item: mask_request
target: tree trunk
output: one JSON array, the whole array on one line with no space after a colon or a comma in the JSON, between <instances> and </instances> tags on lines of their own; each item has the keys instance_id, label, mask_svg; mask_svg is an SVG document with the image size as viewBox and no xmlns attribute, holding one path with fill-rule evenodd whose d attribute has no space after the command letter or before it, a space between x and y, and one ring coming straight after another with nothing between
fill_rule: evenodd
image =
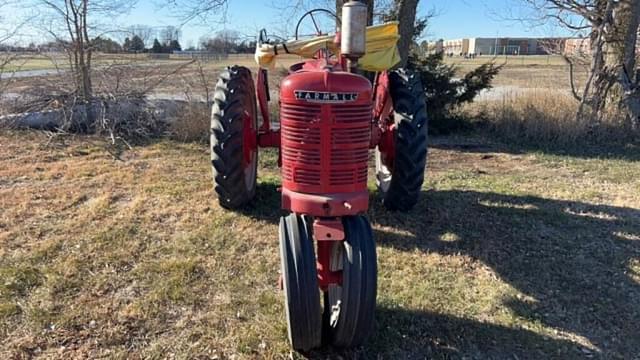
<instances>
[{"instance_id":1,"label":"tree trunk","mask_svg":"<svg viewBox=\"0 0 640 360\"><path fill-rule=\"evenodd\" d=\"M406 65L413 41L415 23L417 7L419 0L395 0L398 11L399 29L400 38L398 44L398 48L401 58L400 67L405 67Z\"/></svg>"},{"instance_id":2,"label":"tree trunk","mask_svg":"<svg viewBox=\"0 0 640 360\"><path fill-rule=\"evenodd\" d=\"M339 18L342 19L342 8L345 2L344 0L336 0L336 13Z\"/></svg>"},{"instance_id":3,"label":"tree trunk","mask_svg":"<svg viewBox=\"0 0 640 360\"><path fill-rule=\"evenodd\" d=\"M638 90L638 79L636 73L636 49L637 33L640 20L640 4L634 0L626 0L618 3L609 14L605 14L604 23L610 25L601 27L601 34L603 42L600 54L594 52L593 65L594 70L592 91L590 95L592 110L598 119L602 119L608 116L623 116L626 124L637 128L640 116L640 94Z\"/></svg>"},{"instance_id":4,"label":"tree trunk","mask_svg":"<svg viewBox=\"0 0 640 360\"><path fill-rule=\"evenodd\" d=\"M621 49L617 52L619 53L618 80L621 88L621 92L619 102L621 110L625 113L627 122L634 129L640 128L640 93L638 88L639 82L638 75L636 71L636 46L638 38L638 30L640 23L640 2L636 1L631 1L622 5L621 19L620 24Z\"/></svg>"}]
</instances>

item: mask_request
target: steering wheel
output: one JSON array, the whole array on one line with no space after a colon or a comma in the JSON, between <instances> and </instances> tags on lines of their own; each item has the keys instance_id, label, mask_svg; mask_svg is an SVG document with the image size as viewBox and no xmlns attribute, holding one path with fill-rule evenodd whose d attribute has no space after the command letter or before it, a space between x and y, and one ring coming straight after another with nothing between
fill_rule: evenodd
<instances>
[{"instance_id":1,"label":"steering wheel","mask_svg":"<svg viewBox=\"0 0 640 360\"><path fill-rule=\"evenodd\" d=\"M258 45L265 44L282 43L287 42L285 41L287 40L282 37L272 34L268 34L266 29L262 29L259 33L258 40Z\"/></svg>"},{"instance_id":2,"label":"steering wheel","mask_svg":"<svg viewBox=\"0 0 640 360\"><path fill-rule=\"evenodd\" d=\"M341 25L341 21L335 13L331 11L326 9L318 8L319 9L314 9L307 12L301 17L296 26L295 33L295 40L299 40L300 36L317 36L329 34L321 32L320 26L314 15L323 14L327 15L335 20L336 24ZM299 33L300 27L302 23L307 17L310 17L313 23L314 27L316 31L316 34L308 34L300 35Z\"/></svg>"}]
</instances>

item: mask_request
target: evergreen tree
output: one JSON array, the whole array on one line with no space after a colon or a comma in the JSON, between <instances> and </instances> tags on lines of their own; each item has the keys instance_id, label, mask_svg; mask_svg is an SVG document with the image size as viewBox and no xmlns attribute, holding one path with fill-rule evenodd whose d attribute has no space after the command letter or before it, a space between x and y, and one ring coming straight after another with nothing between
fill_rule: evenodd
<instances>
[{"instance_id":1,"label":"evergreen tree","mask_svg":"<svg viewBox=\"0 0 640 360\"><path fill-rule=\"evenodd\" d=\"M429 124L430 132L436 133L445 133L462 128L468 125L455 116L454 110L463 104L472 102L475 98L483 90L491 88L491 83L502 67L489 62L480 66L466 74L460 79L458 73L459 68L454 65L448 65L443 62L443 53L423 55L415 52L409 57L408 67L419 73L424 87L430 120Z\"/></svg>"},{"instance_id":2,"label":"evergreen tree","mask_svg":"<svg viewBox=\"0 0 640 360\"><path fill-rule=\"evenodd\" d=\"M419 73L425 90L427 106L430 118L429 125L430 132L437 133L446 133L467 126L463 120L456 116L454 110L463 104L471 102L482 90L490 88L492 80L498 73L502 66L497 66L490 62L482 65L468 73L459 80L459 68L453 65L444 64L443 54L428 54L418 42L428 25L430 15L416 18L413 12L408 18L414 21L413 26L406 26L405 30L412 35L408 50L407 67ZM420 0L405 1L395 0L390 8L381 15L384 21L400 20L402 26L402 6L410 6L409 13L416 7Z\"/></svg>"},{"instance_id":3,"label":"evergreen tree","mask_svg":"<svg viewBox=\"0 0 640 360\"><path fill-rule=\"evenodd\" d=\"M118 53L122 51L122 48L120 44L116 42L109 38L104 38L99 36L93 39L92 38L92 42L93 48L97 51L105 53Z\"/></svg>"},{"instance_id":4,"label":"evergreen tree","mask_svg":"<svg viewBox=\"0 0 640 360\"><path fill-rule=\"evenodd\" d=\"M180 44L178 40L171 40L168 47L169 52L177 51L181 51L182 49Z\"/></svg>"},{"instance_id":5,"label":"evergreen tree","mask_svg":"<svg viewBox=\"0 0 640 360\"><path fill-rule=\"evenodd\" d=\"M154 53L162 53L164 52L164 48L157 39L154 39L153 45L151 49L151 52Z\"/></svg>"},{"instance_id":6,"label":"evergreen tree","mask_svg":"<svg viewBox=\"0 0 640 360\"><path fill-rule=\"evenodd\" d=\"M144 41L137 35L136 35L132 38L131 42L130 51L136 52L143 52L145 49Z\"/></svg>"},{"instance_id":7,"label":"evergreen tree","mask_svg":"<svg viewBox=\"0 0 640 360\"><path fill-rule=\"evenodd\" d=\"M129 37L126 37L123 43L122 47L125 52L127 52L131 51L131 39L130 41Z\"/></svg>"}]
</instances>

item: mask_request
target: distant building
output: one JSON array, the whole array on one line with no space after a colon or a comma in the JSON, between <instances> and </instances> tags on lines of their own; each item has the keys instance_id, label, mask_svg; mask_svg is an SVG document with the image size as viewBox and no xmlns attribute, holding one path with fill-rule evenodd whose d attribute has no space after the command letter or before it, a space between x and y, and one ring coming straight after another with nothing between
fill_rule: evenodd
<instances>
[{"instance_id":1,"label":"distant building","mask_svg":"<svg viewBox=\"0 0 640 360\"><path fill-rule=\"evenodd\" d=\"M591 43L590 38L571 38L565 40L564 46L563 53L567 55L585 55L590 54L591 50Z\"/></svg>"},{"instance_id":2,"label":"distant building","mask_svg":"<svg viewBox=\"0 0 640 360\"><path fill-rule=\"evenodd\" d=\"M437 42L429 43L428 47L430 52L435 52L439 50L448 55L514 55L544 55L552 53L556 50L551 47L561 50L573 52L578 51L588 52L589 48L588 39L550 38L513 38L509 37L489 38L482 38L476 37L448 40L440 40Z\"/></svg>"},{"instance_id":3,"label":"distant building","mask_svg":"<svg viewBox=\"0 0 640 360\"><path fill-rule=\"evenodd\" d=\"M460 54L464 54L468 52L469 39L456 39L452 40L443 40L442 46L444 53L449 54L459 55Z\"/></svg>"},{"instance_id":4,"label":"distant building","mask_svg":"<svg viewBox=\"0 0 640 360\"><path fill-rule=\"evenodd\" d=\"M487 38L473 37L475 38L464 38L448 40L440 40L428 43L427 48L429 52L442 52L446 55L453 56L457 56L490 55L494 56L505 55L536 55L563 54L569 56L589 56L591 53L591 40L589 37L571 38L566 37L544 38L513 38L509 37ZM639 28L636 49L637 54L640 55L640 30Z\"/></svg>"}]
</instances>

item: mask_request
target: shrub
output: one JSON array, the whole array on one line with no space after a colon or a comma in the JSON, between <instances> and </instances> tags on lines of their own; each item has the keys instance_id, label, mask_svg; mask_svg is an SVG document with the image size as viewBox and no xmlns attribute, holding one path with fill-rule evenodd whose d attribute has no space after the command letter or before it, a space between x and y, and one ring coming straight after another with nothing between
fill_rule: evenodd
<instances>
[{"instance_id":1,"label":"shrub","mask_svg":"<svg viewBox=\"0 0 640 360\"><path fill-rule=\"evenodd\" d=\"M429 130L436 134L448 133L452 131L466 128L470 125L456 111L462 104L469 103L483 90L491 88L491 83L502 67L491 63L487 63L482 65L460 78L456 78L456 74L459 69L454 65L448 65L444 63L442 53L422 55L414 53L409 59L409 68L419 72L426 94L428 111L430 116Z\"/></svg>"}]
</instances>

